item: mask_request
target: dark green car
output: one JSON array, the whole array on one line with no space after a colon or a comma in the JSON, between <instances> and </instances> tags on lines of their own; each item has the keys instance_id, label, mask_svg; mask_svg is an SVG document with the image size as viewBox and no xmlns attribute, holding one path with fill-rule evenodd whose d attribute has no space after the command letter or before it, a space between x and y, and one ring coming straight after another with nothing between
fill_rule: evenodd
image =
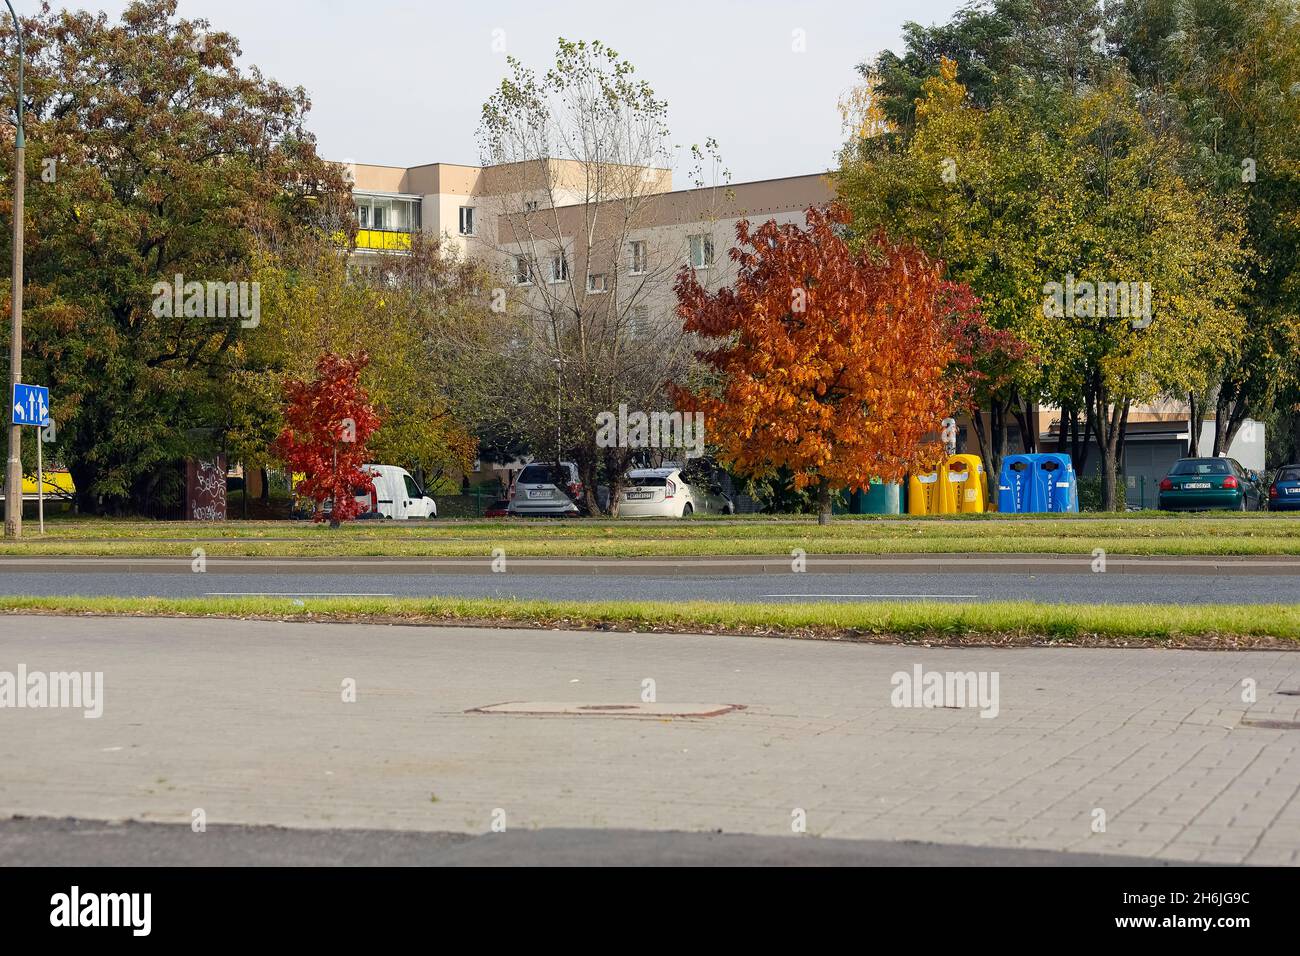
<instances>
[{"instance_id":1,"label":"dark green car","mask_svg":"<svg viewBox=\"0 0 1300 956\"><path fill-rule=\"evenodd\" d=\"M1185 458L1177 461L1159 485L1159 510L1194 510L1223 509L1240 511L1259 510L1262 506L1263 492L1257 475L1230 458Z\"/></svg>"}]
</instances>

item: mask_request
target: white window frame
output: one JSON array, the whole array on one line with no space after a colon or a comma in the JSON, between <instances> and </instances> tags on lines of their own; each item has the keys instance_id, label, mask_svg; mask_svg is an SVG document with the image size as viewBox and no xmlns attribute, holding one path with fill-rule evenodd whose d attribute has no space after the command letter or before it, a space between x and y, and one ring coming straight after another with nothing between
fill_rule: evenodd
<instances>
[{"instance_id":1,"label":"white window frame","mask_svg":"<svg viewBox=\"0 0 1300 956\"><path fill-rule=\"evenodd\" d=\"M569 268L567 258L567 252L562 251L550 257L548 266L549 272L548 283L553 285L562 283L569 280ZM560 268L557 275L556 263L560 264Z\"/></svg>"},{"instance_id":2,"label":"white window frame","mask_svg":"<svg viewBox=\"0 0 1300 956\"><path fill-rule=\"evenodd\" d=\"M691 266L697 270L711 268L715 261L715 252L712 235L706 234L696 234L688 237L688 254ZM696 254L697 241L701 255L701 261L697 263Z\"/></svg>"},{"instance_id":3,"label":"white window frame","mask_svg":"<svg viewBox=\"0 0 1300 956\"><path fill-rule=\"evenodd\" d=\"M646 240L630 240L629 245L629 275L644 275L648 270L648 252Z\"/></svg>"},{"instance_id":4,"label":"white window frame","mask_svg":"<svg viewBox=\"0 0 1300 956\"><path fill-rule=\"evenodd\" d=\"M475 207L471 206L461 206L459 209L459 234L463 236L473 236L476 234L475 229ZM466 227L468 222L468 230Z\"/></svg>"},{"instance_id":5,"label":"white window frame","mask_svg":"<svg viewBox=\"0 0 1300 956\"><path fill-rule=\"evenodd\" d=\"M588 273L587 292L591 294L603 294L609 291L608 277L608 273ZM596 279L601 280L599 286L594 283Z\"/></svg>"}]
</instances>

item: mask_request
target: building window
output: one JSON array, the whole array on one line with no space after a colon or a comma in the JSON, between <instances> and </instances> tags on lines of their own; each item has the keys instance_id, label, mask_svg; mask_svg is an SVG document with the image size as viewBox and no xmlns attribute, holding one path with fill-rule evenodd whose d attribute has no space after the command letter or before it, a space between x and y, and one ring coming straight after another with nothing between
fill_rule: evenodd
<instances>
[{"instance_id":1,"label":"building window","mask_svg":"<svg viewBox=\"0 0 1300 956\"><path fill-rule=\"evenodd\" d=\"M550 258L549 270L549 281L553 284L565 281L569 278L569 272L566 254L561 253Z\"/></svg>"},{"instance_id":2,"label":"building window","mask_svg":"<svg viewBox=\"0 0 1300 956\"><path fill-rule=\"evenodd\" d=\"M538 211L539 207L539 201L535 200L525 201L525 212L526 214Z\"/></svg>"},{"instance_id":3,"label":"building window","mask_svg":"<svg viewBox=\"0 0 1300 956\"><path fill-rule=\"evenodd\" d=\"M714 261L714 249L712 237L705 235L695 235L689 237L690 255L690 261L693 268L700 269L711 267Z\"/></svg>"},{"instance_id":4,"label":"building window","mask_svg":"<svg viewBox=\"0 0 1300 956\"><path fill-rule=\"evenodd\" d=\"M421 201L413 198L367 195L354 196L357 213L358 226L362 229L369 230L411 233L419 231L421 224Z\"/></svg>"},{"instance_id":5,"label":"building window","mask_svg":"<svg viewBox=\"0 0 1300 956\"><path fill-rule=\"evenodd\" d=\"M593 293L603 293L608 291L607 275L602 272L597 274L589 274L587 288L588 292Z\"/></svg>"},{"instance_id":6,"label":"building window","mask_svg":"<svg viewBox=\"0 0 1300 956\"><path fill-rule=\"evenodd\" d=\"M630 263L630 273L633 275L639 275L644 274L647 270L647 250L645 241L633 241L629 243Z\"/></svg>"},{"instance_id":7,"label":"building window","mask_svg":"<svg viewBox=\"0 0 1300 956\"><path fill-rule=\"evenodd\" d=\"M647 304L638 304L632 308L630 318L629 329L633 337L638 339L647 337L650 333L649 308Z\"/></svg>"},{"instance_id":8,"label":"building window","mask_svg":"<svg viewBox=\"0 0 1300 956\"><path fill-rule=\"evenodd\" d=\"M459 210L459 231L462 236L472 236L475 234L474 207L462 206Z\"/></svg>"},{"instance_id":9,"label":"building window","mask_svg":"<svg viewBox=\"0 0 1300 956\"><path fill-rule=\"evenodd\" d=\"M523 255L514 256L515 268L515 281L517 285L528 285L532 284L532 272L528 257Z\"/></svg>"}]
</instances>

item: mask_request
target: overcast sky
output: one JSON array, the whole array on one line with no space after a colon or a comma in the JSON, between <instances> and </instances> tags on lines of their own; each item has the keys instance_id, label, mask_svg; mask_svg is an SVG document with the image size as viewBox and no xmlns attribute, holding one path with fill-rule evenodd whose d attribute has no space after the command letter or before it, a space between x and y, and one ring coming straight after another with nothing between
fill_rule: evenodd
<instances>
[{"instance_id":1,"label":"overcast sky","mask_svg":"<svg viewBox=\"0 0 1300 956\"><path fill-rule=\"evenodd\" d=\"M715 136L734 182L810 173L830 168L842 137L836 99L856 81L855 65L885 48L900 49L901 24L909 19L928 24L947 20L964 0L637 0L566 0L425 0L179 0L182 17L206 19L239 38L245 61L285 84L305 86L313 100L310 124L326 158L402 166L436 162L478 164L475 134L480 107L505 74L505 54L493 51L494 36L504 40L506 51L542 73L554 61L555 38L601 40L629 59L668 104L674 143L686 146ZM92 0L80 5L119 14L127 0ZM685 186L687 161L678 159L677 187ZM796 31L802 31L805 52L795 52Z\"/></svg>"}]
</instances>

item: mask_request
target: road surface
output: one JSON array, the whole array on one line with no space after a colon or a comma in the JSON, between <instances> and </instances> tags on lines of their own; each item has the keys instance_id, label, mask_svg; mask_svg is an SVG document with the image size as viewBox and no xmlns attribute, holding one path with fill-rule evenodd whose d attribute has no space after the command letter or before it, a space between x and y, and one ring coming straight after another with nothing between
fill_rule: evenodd
<instances>
[{"instance_id":1,"label":"road surface","mask_svg":"<svg viewBox=\"0 0 1300 956\"><path fill-rule=\"evenodd\" d=\"M935 648L737 637L193 620L10 616L0 619L0 671L103 673L102 716L87 718L78 708L0 708L0 816L121 820L337 830L371 829L472 834L543 830L716 831L784 839L867 840L1127 856L1171 861L1300 864L1300 653L1046 648ZM897 694L918 667L922 675L971 672L989 692L980 703Z\"/></svg>"},{"instance_id":2,"label":"road surface","mask_svg":"<svg viewBox=\"0 0 1300 956\"><path fill-rule=\"evenodd\" d=\"M28 596L56 595L190 597L269 596L292 598L331 596L446 596L568 600L650 600L675 602L701 599L758 602L905 600L980 601L1005 599L1060 603L1294 603L1300 600L1300 560L1284 558L1251 561L1202 558L1109 559L1105 573L1092 572L1090 557L946 555L893 557L808 559L807 573L794 573L784 559L732 558L665 560L630 559L568 560L507 559L503 573L491 572L491 559L373 559L325 560L208 559L203 573L193 573L191 559L0 559L0 594Z\"/></svg>"}]
</instances>

